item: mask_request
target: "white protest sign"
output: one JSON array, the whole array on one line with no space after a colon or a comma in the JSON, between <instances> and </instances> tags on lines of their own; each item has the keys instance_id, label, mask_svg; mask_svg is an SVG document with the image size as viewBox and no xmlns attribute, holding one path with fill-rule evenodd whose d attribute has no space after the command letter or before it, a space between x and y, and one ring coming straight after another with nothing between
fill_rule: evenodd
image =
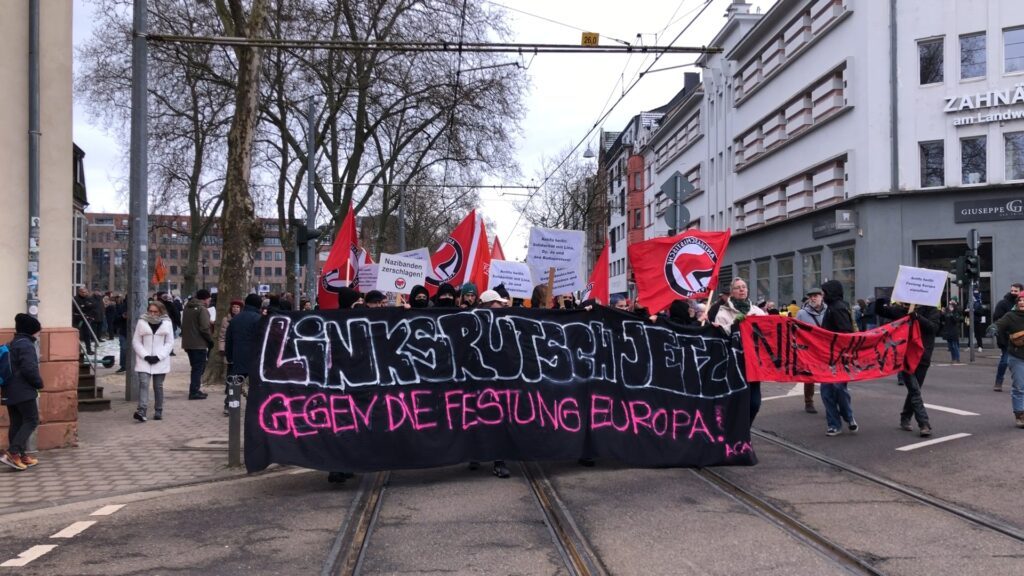
<instances>
[{"instance_id":1,"label":"white protest sign","mask_svg":"<svg viewBox=\"0 0 1024 576\"><path fill-rule=\"evenodd\" d=\"M380 255L379 273L376 279L376 288L381 291L405 294L409 294L414 285L424 285L430 262L429 257L425 260L414 257L405 257L383 253Z\"/></svg>"},{"instance_id":2,"label":"white protest sign","mask_svg":"<svg viewBox=\"0 0 1024 576\"><path fill-rule=\"evenodd\" d=\"M357 276L357 289L361 292L365 293L376 288L377 283L378 269L379 265L375 263L364 263L359 265Z\"/></svg>"},{"instance_id":3,"label":"white protest sign","mask_svg":"<svg viewBox=\"0 0 1024 576\"><path fill-rule=\"evenodd\" d=\"M586 281L580 271L586 238L584 231L537 228L531 229L527 260L533 272L535 282L546 284L550 268L556 268L554 291L556 295L584 289Z\"/></svg>"},{"instance_id":4,"label":"white protest sign","mask_svg":"<svg viewBox=\"0 0 1024 576\"><path fill-rule=\"evenodd\" d=\"M492 289L497 286L503 284L509 295L515 298L527 299L531 297L534 284L531 271L528 265L522 263L500 260L491 260L488 289Z\"/></svg>"},{"instance_id":5,"label":"white protest sign","mask_svg":"<svg viewBox=\"0 0 1024 576\"><path fill-rule=\"evenodd\" d=\"M897 277L892 293L891 300L904 303L934 306L939 306L948 277L948 273L944 271L904 266L900 265Z\"/></svg>"},{"instance_id":6,"label":"white protest sign","mask_svg":"<svg viewBox=\"0 0 1024 576\"><path fill-rule=\"evenodd\" d=\"M430 254L427 248L418 248L420 249L410 250L392 255L394 256L404 258L410 258L427 262L430 263Z\"/></svg>"}]
</instances>

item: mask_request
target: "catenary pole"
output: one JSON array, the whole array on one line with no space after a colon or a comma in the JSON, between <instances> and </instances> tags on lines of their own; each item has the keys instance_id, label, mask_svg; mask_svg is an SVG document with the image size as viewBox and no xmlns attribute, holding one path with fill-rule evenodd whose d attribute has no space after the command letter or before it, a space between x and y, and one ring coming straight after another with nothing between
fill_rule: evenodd
<instances>
[{"instance_id":1,"label":"catenary pole","mask_svg":"<svg viewBox=\"0 0 1024 576\"><path fill-rule=\"evenodd\" d=\"M128 330L133 331L137 321L145 312L147 306L148 278L148 203L147 175L148 165L147 151L148 141L148 72L147 61L148 49L146 41L148 0L134 0L133 9L131 116L131 128L129 189L130 197L129 207L131 241L130 248L130 273L128 317ZM137 377L134 368L134 354L130 353L126 355L127 363L125 377L125 400L130 402L134 398L137 385Z\"/></svg>"},{"instance_id":2,"label":"catenary pole","mask_svg":"<svg viewBox=\"0 0 1024 576\"><path fill-rule=\"evenodd\" d=\"M307 177L306 230L311 233L316 229L315 217L316 211L315 172L315 135L316 119L314 102L311 98L307 103ZM305 289L310 302L316 302L317 289L316 282L317 276L316 241L311 239L306 242L306 258Z\"/></svg>"},{"instance_id":3,"label":"catenary pole","mask_svg":"<svg viewBox=\"0 0 1024 576\"><path fill-rule=\"evenodd\" d=\"M29 125L28 205L29 226L28 243L27 285L26 312L35 318L38 314L40 215L40 82L39 78L40 68L39 36L40 20L40 9L39 0L31 0L29 6Z\"/></svg>"}]
</instances>

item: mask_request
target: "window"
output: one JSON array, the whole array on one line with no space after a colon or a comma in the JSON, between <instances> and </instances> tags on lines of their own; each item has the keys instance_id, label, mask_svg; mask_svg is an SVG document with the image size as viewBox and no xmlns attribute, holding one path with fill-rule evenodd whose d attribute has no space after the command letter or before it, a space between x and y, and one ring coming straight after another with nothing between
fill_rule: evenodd
<instances>
[{"instance_id":1,"label":"window","mask_svg":"<svg viewBox=\"0 0 1024 576\"><path fill-rule=\"evenodd\" d=\"M943 53L944 43L943 38L939 38L918 42L919 69L921 86L922 85L944 82L943 70L944 60Z\"/></svg>"},{"instance_id":2,"label":"window","mask_svg":"<svg viewBox=\"0 0 1024 576\"><path fill-rule=\"evenodd\" d=\"M256 252L255 253L254 258L256 261L260 261L262 258L262 252L258 251Z\"/></svg>"},{"instance_id":3,"label":"window","mask_svg":"<svg viewBox=\"0 0 1024 576\"><path fill-rule=\"evenodd\" d=\"M1005 145L1005 150L1006 180L1017 180L1024 179L1024 132L1004 133Z\"/></svg>"},{"instance_id":4,"label":"window","mask_svg":"<svg viewBox=\"0 0 1024 576\"><path fill-rule=\"evenodd\" d=\"M986 51L986 34L983 32L974 34L966 35L960 37L960 61L961 79L968 79L982 77L986 75L987 56Z\"/></svg>"},{"instance_id":5,"label":"window","mask_svg":"<svg viewBox=\"0 0 1024 576\"><path fill-rule=\"evenodd\" d=\"M274 275L278 277L282 276L282 269L281 267L277 267L275 268L274 269Z\"/></svg>"},{"instance_id":6,"label":"window","mask_svg":"<svg viewBox=\"0 0 1024 576\"><path fill-rule=\"evenodd\" d=\"M1003 31L1004 45L1004 72L1008 73L1024 71L1024 27L1010 28Z\"/></svg>"},{"instance_id":7,"label":"window","mask_svg":"<svg viewBox=\"0 0 1024 576\"><path fill-rule=\"evenodd\" d=\"M639 190L643 187L641 186L642 180L642 175L639 171L633 174L633 190Z\"/></svg>"},{"instance_id":8,"label":"window","mask_svg":"<svg viewBox=\"0 0 1024 576\"><path fill-rule=\"evenodd\" d=\"M641 209L634 209L634 229L638 229L642 227L642 213Z\"/></svg>"},{"instance_id":9,"label":"window","mask_svg":"<svg viewBox=\"0 0 1024 576\"><path fill-rule=\"evenodd\" d=\"M802 255L803 270L802 285L803 290L801 294L806 294L812 288L818 288L821 284L821 253L806 254Z\"/></svg>"},{"instance_id":10,"label":"window","mask_svg":"<svg viewBox=\"0 0 1024 576\"><path fill-rule=\"evenodd\" d=\"M274 260L277 261L282 261L284 260L284 256L283 252L276 252L274 255Z\"/></svg>"},{"instance_id":11,"label":"window","mask_svg":"<svg viewBox=\"0 0 1024 576\"><path fill-rule=\"evenodd\" d=\"M736 264L736 271L735 278L739 278L744 280L748 285L748 297L753 297L749 295L750 279L751 274L750 273L751 268L749 263Z\"/></svg>"},{"instance_id":12,"label":"window","mask_svg":"<svg viewBox=\"0 0 1024 576\"><path fill-rule=\"evenodd\" d=\"M221 252L219 251L213 251L213 259L216 260L220 260L221 258Z\"/></svg>"},{"instance_id":13,"label":"window","mask_svg":"<svg viewBox=\"0 0 1024 576\"><path fill-rule=\"evenodd\" d=\"M178 267L174 265L173 265L169 267L169 271L171 275L177 275L178 273Z\"/></svg>"},{"instance_id":14,"label":"window","mask_svg":"<svg viewBox=\"0 0 1024 576\"><path fill-rule=\"evenodd\" d=\"M177 260L179 256L178 255L178 250L174 249L170 250L170 259Z\"/></svg>"},{"instance_id":15,"label":"window","mask_svg":"<svg viewBox=\"0 0 1024 576\"><path fill-rule=\"evenodd\" d=\"M833 278L843 286L844 298L848 301L852 302L856 300L855 283L855 251L853 245L848 247L836 248L832 249L833 267Z\"/></svg>"},{"instance_id":16,"label":"window","mask_svg":"<svg viewBox=\"0 0 1024 576\"><path fill-rule=\"evenodd\" d=\"M969 137L961 139L961 152L962 180L963 184L973 184L982 183L987 181L986 167L986 136Z\"/></svg>"},{"instance_id":17,"label":"window","mask_svg":"<svg viewBox=\"0 0 1024 576\"><path fill-rule=\"evenodd\" d=\"M255 267L254 270L254 276L259 277L261 276L261 268L257 267Z\"/></svg>"},{"instance_id":18,"label":"window","mask_svg":"<svg viewBox=\"0 0 1024 576\"><path fill-rule=\"evenodd\" d=\"M756 288L756 302L760 302L771 298L770 266L770 262L766 260L756 262ZM751 299L754 300L754 295L751 293Z\"/></svg>"},{"instance_id":19,"label":"window","mask_svg":"<svg viewBox=\"0 0 1024 576\"><path fill-rule=\"evenodd\" d=\"M921 182L921 187L944 186L944 141L920 142Z\"/></svg>"},{"instance_id":20,"label":"window","mask_svg":"<svg viewBox=\"0 0 1024 576\"><path fill-rule=\"evenodd\" d=\"M794 262L792 257L785 257L777 258L778 288L778 303L780 309L794 299Z\"/></svg>"},{"instance_id":21,"label":"window","mask_svg":"<svg viewBox=\"0 0 1024 576\"><path fill-rule=\"evenodd\" d=\"M263 268L264 272L264 276L268 277L272 276L272 268L270 267L265 267Z\"/></svg>"}]
</instances>

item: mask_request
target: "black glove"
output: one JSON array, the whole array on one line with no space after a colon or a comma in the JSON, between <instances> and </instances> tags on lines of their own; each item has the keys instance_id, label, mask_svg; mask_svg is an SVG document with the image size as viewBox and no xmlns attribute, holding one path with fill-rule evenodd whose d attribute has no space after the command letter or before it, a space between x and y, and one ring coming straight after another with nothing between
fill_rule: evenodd
<instances>
[{"instance_id":1,"label":"black glove","mask_svg":"<svg viewBox=\"0 0 1024 576\"><path fill-rule=\"evenodd\" d=\"M152 355L151 356L147 356L144 358L149 364L154 365L160 362L160 360L158 356Z\"/></svg>"}]
</instances>

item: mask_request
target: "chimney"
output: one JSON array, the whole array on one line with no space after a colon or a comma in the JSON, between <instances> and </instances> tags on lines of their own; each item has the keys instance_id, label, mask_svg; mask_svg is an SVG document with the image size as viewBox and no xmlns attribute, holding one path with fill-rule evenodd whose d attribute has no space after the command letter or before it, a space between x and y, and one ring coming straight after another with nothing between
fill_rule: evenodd
<instances>
[{"instance_id":1,"label":"chimney","mask_svg":"<svg viewBox=\"0 0 1024 576\"><path fill-rule=\"evenodd\" d=\"M725 16L729 19L738 14L750 14L750 5L744 0L734 0L727 9Z\"/></svg>"},{"instance_id":2,"label":"chimney","mask_svg":"<svg viewBox=\"0 0 1024 576\"><path fill-rule=\"evenodd\" d=\"M700 73L696 72L685 72L684 75L684 93L688 94L693 92L696 89L700 82Z\"/></svg>"}]
</instances>

